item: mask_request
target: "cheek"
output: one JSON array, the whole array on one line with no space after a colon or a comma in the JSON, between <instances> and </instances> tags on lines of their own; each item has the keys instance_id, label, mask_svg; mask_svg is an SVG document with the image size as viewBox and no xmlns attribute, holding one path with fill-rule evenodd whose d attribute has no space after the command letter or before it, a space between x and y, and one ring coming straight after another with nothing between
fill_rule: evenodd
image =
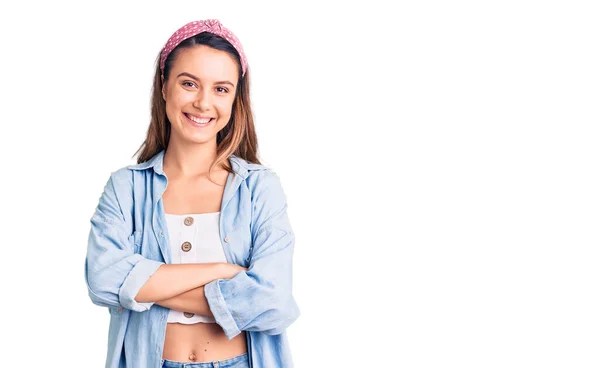
<instances>
[{"instance_id":1,"label":"cheek","mask_svg":"<svg viewBox=\"0 0 600 368\"><path fill-rule=\"evenodd\" d=\"M231 114L233 105L233 99L231 100L227 100L223 99L223 101L219 101L217 105L216 106L221 117L225 117L229 118Z\"/></svg>"},{"instance_id":2,"label":"cheek","mask_svg":"<svg viewBox=\"0 0 600 368\"><path fill-rule=\"evenodd\" d=\"M167 99L166 101L167 105L170 105L175 107L183 105L194 99L194 95L190 93L186 93L183 91L175 89L176 90L172 89L171 90L167 95Z\"/></svg>"},{"instance_id":3,"label":"cheek","mask_svg":"<svg viewBox=\"0 0 600 368\"><path fill-rule=\"evenodd\" d=\"M170 121L176 121L179 117L182 111L184 106L189 103L184 96L180 95L176 96L171 96L166 102L166 108L167 116Z\"/></svg>"},{"instance_id":4,"label":"cheek","mask_svg":"<svg viewBox=\"0 0 600 368\"><path fill-rule=\"evenodd\" d=\"M181 95L177 96L172 94L171 96L167 96L166 105L166 112L168 117L170 121L177 121L182 110L182 108L185 104L185 100L183 99Z\"/></svg>"},{"instance_id":5,"label":"cheek","mask_svg":"<svg viewBox=\"0 0 600 368\"><path fill-rule=\"evenodd\" d=\"M193 101L193 98L190 97L190 95L182 94L177 94L173 96L172 100L175 107L179 107L184 105L188 103Z\"/></svg>"}]
</instances>

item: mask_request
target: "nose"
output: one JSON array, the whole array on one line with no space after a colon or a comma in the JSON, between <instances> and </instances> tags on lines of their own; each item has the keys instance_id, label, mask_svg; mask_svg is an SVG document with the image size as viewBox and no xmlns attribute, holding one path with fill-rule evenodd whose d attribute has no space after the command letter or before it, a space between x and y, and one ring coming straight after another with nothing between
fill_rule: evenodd
<instances>
[{"instance_id":1,"label":"nose","mask_svg":"<svg viewBox=\"0 0 600 368\"><path fill-rule=\"evenodd\" d=\"M195 99L193 103L193 106L201 110L202 111L208 110L211 106L212 102L211 101L211 97L210 90L205 88L199 90Z\"/></svg>"}]
</instances>

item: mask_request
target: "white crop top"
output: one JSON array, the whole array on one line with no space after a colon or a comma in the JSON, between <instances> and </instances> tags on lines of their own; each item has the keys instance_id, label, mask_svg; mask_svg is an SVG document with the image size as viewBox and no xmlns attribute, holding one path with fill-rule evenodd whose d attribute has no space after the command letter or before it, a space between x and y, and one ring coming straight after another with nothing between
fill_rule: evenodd
<instances>
[{"instance_id":1,"label":"white crop top","mask_svg":"<svg viewBox=\"0 0 600 368\"><path fill-rule=\"evenodd\" d=\"M199 263L222 262L227 262L220 238L219 229L219 222L220 212L213 213L193 214L179 215L165 213L170 242L172 259L172 264ZM173 323L192 324L201 322L208 323L215 323L214 317L181 312L180 311L170 310L168 316L167 323Z\"/></svg>"}]
</instances>

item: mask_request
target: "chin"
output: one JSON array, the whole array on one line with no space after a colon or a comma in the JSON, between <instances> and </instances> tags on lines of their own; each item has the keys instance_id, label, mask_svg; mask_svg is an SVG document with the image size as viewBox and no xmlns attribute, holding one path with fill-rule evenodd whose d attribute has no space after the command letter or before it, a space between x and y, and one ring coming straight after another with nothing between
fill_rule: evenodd
<instances>
[{"instance_id":1,"label":"chin","mask_svg":"<svg viewBox=\"0 0 600 368\"><path fill-rule=\"evenodd\" d=\"M190 137L187 137L186 140L191 143L198 144L205 144L213 141L216 140L216 137L201 137L194 136Z\"/></svg>"}]
</instances>

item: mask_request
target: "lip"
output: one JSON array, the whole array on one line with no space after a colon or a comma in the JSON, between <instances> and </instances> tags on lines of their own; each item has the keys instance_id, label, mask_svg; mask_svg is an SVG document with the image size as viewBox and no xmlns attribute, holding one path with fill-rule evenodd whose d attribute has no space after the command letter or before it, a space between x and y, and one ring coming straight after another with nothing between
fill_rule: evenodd
<instances>
[{"instance_id":1,"label":"lip","mask_svg":"<svg viewBox=\"0 0 600 368\"><path fill-rule=\"evenodd\" d=\"M185 120L191 124L193 126L197 128L205 128L212 125L215 119L213 117L209 122L209 123L201 125L191 120L187 117L186 113L182 113ZM194 116L196 116L195 114ZM202 118L201 116L200 118ZM206 118L205 116L204 118Z\"/></svg>"}]
</instances>

